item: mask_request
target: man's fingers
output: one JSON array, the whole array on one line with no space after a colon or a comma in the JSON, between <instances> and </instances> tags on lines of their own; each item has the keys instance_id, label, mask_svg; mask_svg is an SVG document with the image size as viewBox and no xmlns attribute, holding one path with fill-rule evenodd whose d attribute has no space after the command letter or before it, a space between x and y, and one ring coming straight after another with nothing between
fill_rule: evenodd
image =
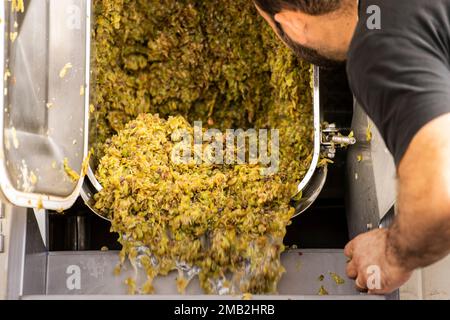
<instances>
[{"instance_id":1,"label":"man's fingers","mask_svg":"<svg viewBox=\"0 0 450 320\"><path fill-rule=\"evenodd\" d=\"M351 241L345 246L344 251L345 256L346 256L351 259L353 255L353 241Z\"/></svg>"},{"instance_id":2,"label":"man's fingers","mask_svg":"<svg viewBox=\"0 0 450 320\"><path fill-rule=\"evenodd\" d=\"M368 290L368 294L373 295L385 295L390 293L389 291L378 289L374 289L372 290Z\"/></svg>"},{"instance_id":3,"label":"man's fingers","mask_svg":"<svg viewBox=\"0 0 450 320\"><path fill-rule=\"evenodd\" d=\"M363 275L359 274L355 281L355 284L358 291L363 292L367 292L368 290L367 286L367 282Z\"/></svg>"},{"instance_id":4,"label":"man's fingers","mask_svg":"<svg viewBox=\"0 0 450 320\"><path fill-rule=\"evenodd\" d=\"M356 269L356 264L353 262L349 262L346 267L346 271L347 275L350 279L356 279L358 275L357 268Z\"/></svg>"},{"instance_id":5,"label":"man's fingers","mask_svg":"<svg viewBox=\"0 0 450 320\"><path fill-rule=\"evenodd\" d=\"M352 279L355 279L355 285L357 290L361 292L367 292L368 290L367 285L367 281L364 273L363 272L359 272L358 267L355 260L348 262L346 269L347 276Z\"/></svg>"}]
</instances>

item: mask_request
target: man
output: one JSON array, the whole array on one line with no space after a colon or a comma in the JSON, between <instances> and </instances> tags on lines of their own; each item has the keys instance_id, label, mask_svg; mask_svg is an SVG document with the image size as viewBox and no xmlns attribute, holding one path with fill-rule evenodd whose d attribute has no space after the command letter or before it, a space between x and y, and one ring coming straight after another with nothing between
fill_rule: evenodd
<instances>
[{"instance_id":1,"label":"man","mask_svg":"<svg viewBox=\"0 0 450 320\"><path fill-rule=\"evenodd\" d=\"M345 253L349 258L347 269L348 276L356 279L356 285L362 290L367 289L368 268L375 265L381 269L381 288L369 290L372 294L385 294L393 291L406 282L416 268L427 266L441 259L450 253L450 140L448 132L450 128L450 0L370 0L297 0L255 0L257 8L282 40L300 57L318 65L327 66L346 60L350 85L357 99L378 127L396 162L398 174L398 214L391 228L375 230L359 236L346 245Z\"/></svg>"}]
</instances>

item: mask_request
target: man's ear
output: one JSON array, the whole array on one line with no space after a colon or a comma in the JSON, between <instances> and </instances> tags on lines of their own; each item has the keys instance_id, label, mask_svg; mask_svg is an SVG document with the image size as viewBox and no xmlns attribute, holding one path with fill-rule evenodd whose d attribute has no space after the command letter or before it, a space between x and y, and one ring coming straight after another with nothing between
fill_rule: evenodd
<instances>
[{"instance_id":1,"label":"man's ear","mask_svg":"<svg viewBox=\"0 0 450 320\"><path fill-rule=\"evenodd\" d=\"M304 15L301 12L288 10L285 10L276 14L274 17L275 21L279 23L283 28L284 32L293 40L298 43L302 44L306 44L307 40L306 33L306 24Z\"/></svg>"}]
</instances>

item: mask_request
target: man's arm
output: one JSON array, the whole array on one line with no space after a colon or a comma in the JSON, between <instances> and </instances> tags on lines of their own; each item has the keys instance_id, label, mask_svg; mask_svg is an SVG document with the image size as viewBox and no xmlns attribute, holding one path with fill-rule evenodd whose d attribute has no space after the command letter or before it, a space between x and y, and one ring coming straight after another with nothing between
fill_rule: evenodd
<instances>
[{"instance_id":1,"label":"man's arm","mask_svg":"<svg viewBox=\"0 0 450 320\"><path fill-rule=\"evenodd\" d=\"M388 257L393 256L409 269L427 266L441 259L450 253L450 138L447 132L450 131L450 115L445 115L433 121L422 129L413 140L399 166L399 189L398 202L399 214L394 224L389 230L387 242Z\"/></svg>"},{"instance_id":2,"label":"man's arm","mask_svg":"<svg viewBox=\"0 0 450 320\"><path fill-rule=\"evenodd\" d=\"M434 120L422 128L413 139L400 163L398 171L399 178L398 215L392 227L386 230L375 230L357 237L346 246L345 253L352 260L348 263L347 270L348 276L357 279L357 286L363 289L367 288L368 268L373 265L380 267L381 275L381 288L369 289L370 293L382 294L391 292L407 281L414 269L430 265L450 253L450 139L447 132L450 128L450 113Z\"/></svg>"}]
</instances>

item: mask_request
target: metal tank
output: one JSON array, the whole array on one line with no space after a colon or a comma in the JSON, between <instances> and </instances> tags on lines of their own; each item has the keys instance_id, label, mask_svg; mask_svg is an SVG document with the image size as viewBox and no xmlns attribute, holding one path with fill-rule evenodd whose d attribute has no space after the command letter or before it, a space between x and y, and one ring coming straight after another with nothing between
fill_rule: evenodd
<instances>
[{"instance_id":1,"label":"metal tank","mask_svg":"<svg viewBox=\"0 0 450 320\"><path fill-rule=\"evenodd\" d=\"M92 214L86 206L82 206L82 213L71 219L67 233L71 235L69 251L50 251L49 217L57 212L71 208L80 196L87 202L100 187L90 169L85 179L81 173L89 149L89 108L91 3L86 0L27 0L24 12L15 12L8 1L0 1L0 18L5 32L0 32L0 73L4 75L2 107L0 123L4 126L0 132L0 190L3 199L0 212L0 265L4 266L0 272L0 298L21 299L43 299L56 296L60 298L123 298L127 290L122 280L133 271L131 266L119 277L114 276L113 270L118 260L118 251L87 250L84 244L88 234L84 226ZM317 276L332 271L345 276L345 260L341 249L329 248L302 250L292 248L283 255L282 260L287 272L280 283L278 299L319 298ZM326 107L321 101L320 70L314 68L314 124L314 152L308 172L297 188L304 196L295 204L297 215L308 210L320 195L327 181L328 167L317 168L320 157L335 158L337 146L356 143L354 139L342 136L338 126L324 122ZM361 296L355 289L353 282L349 280L339 287L328 278L324 283L330 293L330 298L371 299L376 297ZM177 298L172 275L156 280L159 295L140 297L147 299ZM184 298L212 298L203 296L197 284L193 282ZM69 167L82 176L74 182L69 179L66 172ZM372 181L364 181L367 192L376 198ZM361 227L359 221L355 230Z\"/></svg>"}]
</instances>

